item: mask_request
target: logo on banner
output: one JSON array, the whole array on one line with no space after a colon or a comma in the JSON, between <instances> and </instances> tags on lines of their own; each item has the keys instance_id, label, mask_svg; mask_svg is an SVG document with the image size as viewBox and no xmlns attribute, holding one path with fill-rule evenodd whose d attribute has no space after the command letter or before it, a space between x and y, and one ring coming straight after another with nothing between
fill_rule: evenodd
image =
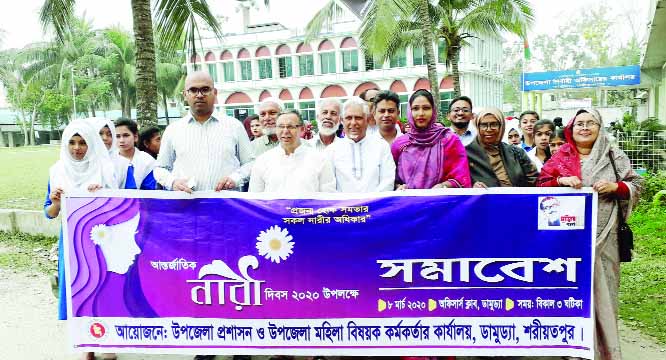
<instances>
[{"instance_id":1,"label":"logo on banner","mask_svg":"<svg viewBox=\"0 0 666 360\"><path fill-rule=\"evenodd\" d=\"M103 324L99 322L95 322L90 325L89 330L91 336L96 339L99 339L105 336L106 332L106 330Z\"/></svg>"},{"instance_id":2,"label":"logo on banner","mask_svg":"<svg viewBox=\"0 0 666 360\"><path fill-rule=\"evenodd\" d=\"M582 196L544 196L538 198L538 230L578 230L584 228L585 220L585 198Z\"/></svg>"}]
</instances>

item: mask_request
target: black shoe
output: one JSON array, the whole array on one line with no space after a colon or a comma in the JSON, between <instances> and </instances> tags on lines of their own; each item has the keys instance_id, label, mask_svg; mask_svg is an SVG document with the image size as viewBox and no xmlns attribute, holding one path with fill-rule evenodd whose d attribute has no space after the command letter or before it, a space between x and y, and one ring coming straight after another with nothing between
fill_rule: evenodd
<instances>
[{"instance_id":1,"label":"black shoe","mask_svg":"<svg viewBox=\"0 0 666 360\"><path fill-rule=\"evenodd\" d=\"M215 359L216 355L196 355L194 358L194 360L211 360Z\"/></svg>"}]
</instances>

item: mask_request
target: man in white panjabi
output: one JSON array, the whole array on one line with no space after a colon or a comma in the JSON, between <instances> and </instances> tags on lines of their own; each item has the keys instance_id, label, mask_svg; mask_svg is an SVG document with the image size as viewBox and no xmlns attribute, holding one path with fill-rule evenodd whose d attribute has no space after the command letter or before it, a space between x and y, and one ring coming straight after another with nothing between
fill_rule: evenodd
<instances>
[{"instance_id":1,"label":"man in white panjabi","mask_svg":"<svg viewBox=\"0 0 666 360\"><path fill-rule=\"evenodd\" d=\"M358 97L352 97L343 104L342 111L342 120L346 136L327 148L325 152L333 164L336 180L336 187L339 192L357 192L362 193L371 192L390 191L394 190L394 184L396 167L388 143L376 136L367 136L366 132L368 125L368 104Z\"/></svg>"},{"instance_id":2,"label":"man in white panjabi","mask_svg":"<svg viewBox=\"0 0 666 360\"><path fill-rule=\"evenodd\" d=\"M292 110L279 115L276 122L277 135L280 142L279 146L266 152L258 157L254 163L250 179L249 192L270 192L286 194L306 194L316 192L335 192L335 180L331 163L325 155L312 147L302 142L299 135L303 125L303 121L298 111Z\"/></svg>"},{"instance_id":3,"label":"man in white panjabi","mask_svg":"<svg viewBox=\"0 0 666 360\"><path fill-rule=\"evenodd\" d=\"M336 135L340 122L341 103L337 99L331 98L325 98L319 101L317 112L317 120L318 134L308 141L309 145L318 151L322 152L330 145L339 140L339 139Z\"/></svg>"}]
</instances>

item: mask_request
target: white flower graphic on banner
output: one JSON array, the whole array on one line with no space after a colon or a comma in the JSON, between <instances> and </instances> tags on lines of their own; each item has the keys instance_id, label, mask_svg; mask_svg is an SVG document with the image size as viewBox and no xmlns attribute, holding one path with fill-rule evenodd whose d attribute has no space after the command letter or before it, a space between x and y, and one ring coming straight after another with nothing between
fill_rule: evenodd
<instances>
[{"instance_id":1,"label":"white flower graphic on banner","mask_svg":"<svg viewBox=\"0 0 666 360\"><path fill-rule=\"evenodd\" d=\"M260 256L263 256L271 261L279 264L282 261L286 260L293 252L294 242L292 241L293 237L289 233L287 229L283 229L276 225L275 225L264 231L261 231L257 239L256 247Z\"/></svg>"},{"instance_id":2,"label":"white flower graphic on banner","mask_svg":"<svg viewBox=\"0 0 666 360\"><path fill-rule=\"evenodd\" d=\"M97 245L99 245L109 240L110 234L108 227L104 224L99 224L94 226L91 230L91 238L93 242Z\"/></svg>"}]
</instances>

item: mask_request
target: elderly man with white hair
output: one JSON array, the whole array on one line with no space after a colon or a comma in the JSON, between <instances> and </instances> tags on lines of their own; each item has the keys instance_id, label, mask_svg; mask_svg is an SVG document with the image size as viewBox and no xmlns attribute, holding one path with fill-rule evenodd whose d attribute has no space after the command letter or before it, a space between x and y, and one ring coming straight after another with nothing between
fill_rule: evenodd
<instances>
[{"instance_id":1,"label":"elderly man with white hair","mask_svg":"<svg viewBox=\"0 0 666 360\"><path fill-rule=\"evenodd\" d=\"M388 143L376 136L366 136L368 125L369 108L366 102L357 97L352 97L343 104L342 111L342 120L346 137L337 141L325 150L334 167L336 182L336 187L339 192L369 192L390 191L394 189L395 174L396 168Z\"/></svg>"},{"instance_id":2,"label":"elderly man with white hair","mask_svg":"<svg viewBox=\"0 0 666 360\"><path fill-rule=\"evenodd\" d=\"M254 152L257 157L265 152L278 146L279 142L276 132L276 121L278 116L284 109L282 102L278 99L270 97L260 102L257 107L257 111L263 131L263 136L255 139L251 142Z\"/></svg>"},{"instance_id":3,"label":"elderly man with white hair","mask_svg":"<svg viewBox=\"0 0 666 360\"><path fill-rule=\"evenodd\" d=\"M309 141L309 145L321 153L330 145L337 141L336 130L337 132L340 122L341 104L339 100L332 98L324 98L319 102L317 110L317 120L318 134Z\"/></svg>"}]
</instances>

